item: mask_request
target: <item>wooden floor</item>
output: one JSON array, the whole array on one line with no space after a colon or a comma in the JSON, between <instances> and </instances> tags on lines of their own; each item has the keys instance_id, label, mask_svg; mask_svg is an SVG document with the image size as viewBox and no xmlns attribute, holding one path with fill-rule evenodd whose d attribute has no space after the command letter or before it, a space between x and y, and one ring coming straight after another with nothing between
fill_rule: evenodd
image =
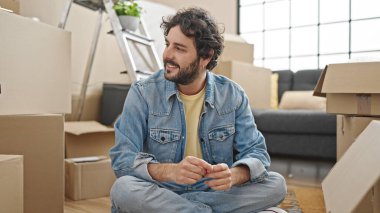
<instances>
[{"instance_id":1,"label":"wooden floor","mask_svg":"<svg viewBox=\"0 0 380 213\"><path fill-rule=\"evenodd\" d=\"M270 170L278 172L284 176L287 182L289 191L294 192L300 208L301 208L303 213L325 213L323 198L323 194L321 188L321 182L333 165L332 162L309 161L278 158L272 158L272 164ZM111 205L109 197L104 197L102 198L78 201L74 201L67 199L65 202L64 213L110 213ZM287 203L283 203L282 207L286 210ZM297 211L288 211L291 212L299 212Z\"/></svg>"},{"instance_id":2,"label":"wooden floor","mask_svg":"<svg viewBox=\"0 0 380 213\"><path fill-rule=\"evenodd\" d=\"M65 200L64 213L107 213L111 212L111 203L109 197L102 197L104 198L90 199L88 200L74 201L67 199Z\"/></svg>"}]
</instances>

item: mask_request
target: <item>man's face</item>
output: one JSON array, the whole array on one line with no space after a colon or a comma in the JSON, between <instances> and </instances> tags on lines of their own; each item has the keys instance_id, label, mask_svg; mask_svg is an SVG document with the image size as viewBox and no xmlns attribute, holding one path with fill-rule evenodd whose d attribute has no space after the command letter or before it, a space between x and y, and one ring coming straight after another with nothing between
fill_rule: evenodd
<instances>
[{"instance_id":1,"label":"man's face","mask_svg":"<svg viewBox=\"0 0 380 213\"><path fill-rule=\"evenodd\" d=\"M166 38L166 47L163 54L164 67L165 71L165 78L178 84L187 85L193 82L199 75L200 59L197 55L194 39L190 38L183 34L179 26L174 26L176 27L171 28Z\"/></svg>"}]
</instances>

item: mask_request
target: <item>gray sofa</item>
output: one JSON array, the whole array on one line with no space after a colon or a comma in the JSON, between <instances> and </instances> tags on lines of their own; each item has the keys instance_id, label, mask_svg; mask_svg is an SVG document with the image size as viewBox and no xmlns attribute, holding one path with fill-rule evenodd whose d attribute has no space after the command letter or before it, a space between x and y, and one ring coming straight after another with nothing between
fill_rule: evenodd
<instances>
[{"instance_id":1,"label":"gray sofa","mask_svg":"<svg viewBox=\"0 0 380 213\"><path fill-rule=\"evenodd\" d=\"M296 157L319 159L334 161L336 160L336 116L319 111L314 110L288 109L270 109L260 110L252 109L258 128L265 136L268 150L271 155L289 156ZM278 87L279 102L284 92L288 90L313 90L320 76L321 70L301 70L294 73L290 70L274 71L279 74Z\"/></svg>"}]
</instances>

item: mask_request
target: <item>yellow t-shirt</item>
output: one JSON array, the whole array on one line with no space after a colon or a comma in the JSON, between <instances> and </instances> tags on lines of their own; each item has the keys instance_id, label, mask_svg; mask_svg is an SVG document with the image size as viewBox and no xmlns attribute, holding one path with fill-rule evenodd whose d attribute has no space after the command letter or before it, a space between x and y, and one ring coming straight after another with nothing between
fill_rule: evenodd
<instances>
[{"instance_id":1,"label":"yellow t-shirt","mask_svg":"<svg viewBox=\"0 0 380 213\"><path fill-rule=\"evenodd\" d=\"M203 106L205 94L205 87L200 92L195 95L187 95L180 93L180 97L184 105L185 112L186 128L186 137L185 156L192 156L197 157L203 159L201 148L199 140L198 130L199 122L200 117Z\"/></svg>"}]
</instances>

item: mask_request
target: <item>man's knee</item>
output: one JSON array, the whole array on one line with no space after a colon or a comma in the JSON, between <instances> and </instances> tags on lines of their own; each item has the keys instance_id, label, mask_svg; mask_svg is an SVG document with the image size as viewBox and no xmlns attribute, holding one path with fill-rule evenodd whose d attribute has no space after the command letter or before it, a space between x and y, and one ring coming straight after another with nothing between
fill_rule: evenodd
<instances>
[{"instance_id":1,"label":"man's knee","mask_svg":"<svg viewBox=\"0 0 380 213\"><path fill-rule=\"evenodd\" d=\"M124 211L131 208L136 208L141 200L138 192L141 192L141 185L144 181L135 177L131 176L123 176L119 178L118 178L113 185L110 192L110 196L114 207L119 210L124 210Z\"/></svg>"},{"instance_id":2,"label":"man's knee","mask_svg":"<svg viewBox=\"0 0 380 213\"><path fill-rule=\"evenodd\" d=\"M274 189L272 193L273 198L279 202L280 202L285 198L287 191L286 181L285 180L283 176L278 173L274 172L269 172L268 180L270 181L273 188Z\"/></svg>"}]
</instances>

